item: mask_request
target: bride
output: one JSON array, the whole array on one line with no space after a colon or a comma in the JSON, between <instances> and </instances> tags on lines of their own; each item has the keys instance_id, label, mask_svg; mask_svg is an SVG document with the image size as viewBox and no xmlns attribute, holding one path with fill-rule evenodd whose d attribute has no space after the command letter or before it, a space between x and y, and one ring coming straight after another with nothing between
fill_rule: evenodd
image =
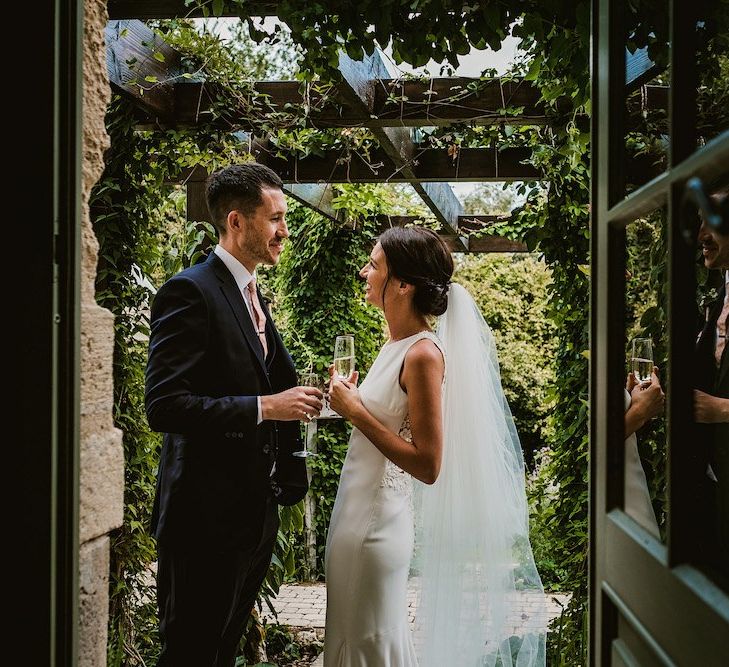
<instances>
[{"instance_id":1,"label":"bride","mask_svg":"<svg viewBox=\"0 0 729 667\"><path fill-rule=\"evenodd\" d=\"M366 280L366 300L383 310L390 335L359 388L356 373L345 382L332 377L330 391L331 407L354 425L328 532L325 565L327 597L324 662L327 667L405 667L536 666L545 664L545 617L523 620L519 603L527 595L533 607L545 602L529 541L523 458L513 421L502 389L497 357L491 333L466 289L450 282L454 265L447 246L437 234L422 227L392 228L381 235L360 275ZM408 619L409 576L419 598L413 636ZM429 325L433 316L440 316L435 334Z\"/></svg>"}]
</instances>

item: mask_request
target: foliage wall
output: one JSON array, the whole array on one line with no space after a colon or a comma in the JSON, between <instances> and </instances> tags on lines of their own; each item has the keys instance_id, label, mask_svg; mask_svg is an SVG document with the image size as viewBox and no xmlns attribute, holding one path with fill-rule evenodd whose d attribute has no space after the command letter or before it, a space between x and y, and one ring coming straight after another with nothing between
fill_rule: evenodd
<instances>
[{"instance_id":1,"label":"foliage wall","mask_svg":"<svg viewBox=\"0 0 729 667\"><path fill-rule=\"evenodd\" d=\"M115 97L107 115L107 128L113 143L106 157L106 170L91 195L92 220L99 245L99 264L97 278L97 301L115 315L114 377L114 420L123 433L125 468L124 523L112 536L108 665L133 665L154 664L159 649L153 563L156 559L156 546L150 534L150 519L162 436L149 430L144 409L144 379L149 331L149 305L155 291L167 278L198 260L201 247L215 241L211 227L184 221L184 191L173 192L169 182L179 180L181 170L199 163L212 170L221 164L219 153L209 147L217 138L211 133L134 132L134 113L128 102ZM294 574L292 535L303 528L302 504L280 510L281 523L273 559L262 593L262 602L275 594L285 577ZM260 626L254 617L246 638L252 653L262 634Z\"/></svg>"},{"instance_id":2,"label":"foliage wall","mask_svg":"<svg viewBox=\"0 0 729 667\"><path fill-rule=\"evenodd\" d=\"M320 75L326 81L337 61L337 49L344 47L355 59L373 48L375 38L384 44L391 40L395 59L418 65L445 57L453 63L473 46L497 48L510 32L520 40L525 59L520 73L540 88L551 124L549 128L530 127L456 128L431 133L431 143L456 152L460 145L485 145L491 142L532 147L533 162L541 168L550 184L546 198L541 188L525 188L526 201L511 231L542 252L554 278L549 289L549 315L558 334L554 356L557 372L549 430L553 457L549 468L558 488L557 508L547 526L554 542L554 557L560 564L561 588L573 594L569 615L572 620L555 650L566 664L580 664L584 655L584 617L586 594L587 363L584 353L587 348L588 279L586 270L588 243L588 166L589 132L583 116L589 112L589 3L585 0L574 3L560 2L484 3L467 6L423 0L413 7L411 2L383 3L363 1L355 7L341 6L336 21L326 15L325 5L281 2L279 8L291 28L293 40L303 48L302 76ZM180 155L180 137L171 132L161 136L140 155L151 155L158 168L171 170L174 165L208 161L208 167L243 157L244 149L212 128L191 142L199 150ZM239 96L248 90L230 71L236 72L234 60L206 39L201 41L182 30L169 36L190 50L189 74L198 73L225 84ZM264 117L262 128L275 133L279 144L303 153L324 149L326 139L348 156L356 153L366 159L372 139L360 131L317 133L302 129L284 135ZM129 476L129 506L142 506L134 475ZM139 174L129 179L119 191L128 196L147 177ZM139 455L136 443L128 454L129 465L136 465L149 455ZM463 21L454 21L450 12L456 8L464 14ZM217 2L205 5L220 12L225 3ZM134 226L146 219L134 210ZM119 333L119 347L128 344L128 337ZM230 2L245 14L245 2ZM118 396L123 396L128 388L118 385ZM519 109L506 109L504 114L517 114ZM120 645L125 633L115 633ZM135 248L136 240L131 238L129 248ZM370 21L373 28L362 30Z\"/></svg>"},{"instance_id":3,"label":"foliage wall","mask_svg":"<svg viewBox=\"0 0 729 667\"><path fill-rule=\"evenodd\" d=\"M550 395L555 379L552 360L556 346L556 332L548 316L547 289L551 282L550 273L543 262L532 254L501 255L465 255L457 259L454 280L465 286L471 293L493 333L499 356L501 375L505 393L514 416L528 468L533 467L534 453L548 445L548 416L551 411Z\"/></svg>"},{"instance_id":4,"label":"foliage wall","mask_svg":"<svg viewBox=\"0 0 729 667\"><path fill-rule=\"evenodd\" d=\"M273 278L278 303L276 317L285 342L300 370L311 369L324 378L328 377L328 366L332 363L334 338L340 334L352 332L355 336L356 363L363 380L384 339L384 324L379 312L364 303L363 281L358 276L359 269L366 263L376 232L374 214L388 212L389 192L381 186L342 186L334 204L349 218L347 228L304 207L293 205L288 216L291 239ZM322 420L318 422L317 445L318 455L308 461L311 471L311 494L314 506L313 527L316 537L317 561L315 571L310 570L302 544L295 563L299 578L323 578L323 558L327 530L351 427L342 420Z\"/></svg>"}]
</instances>

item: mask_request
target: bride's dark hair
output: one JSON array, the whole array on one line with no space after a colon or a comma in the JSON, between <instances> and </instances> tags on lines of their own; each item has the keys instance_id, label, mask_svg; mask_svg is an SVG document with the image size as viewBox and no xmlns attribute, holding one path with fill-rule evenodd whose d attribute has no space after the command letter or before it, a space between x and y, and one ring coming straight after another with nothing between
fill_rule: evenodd
<instances>
[{"instance_id":1,"label":"bride's dark hair","mask_svg":"<svg viewBox=\"0 0 729 667\"><path fill-rule=\"evenodd\" d=\"M420 314L437 316L443 314L447 308L449 287L454 268L451 253L442 238L435 232L426 228L414 226L410 227L392 227L385 231L378 239L386 258L389 272L388 281L391 277L415 286L414 303Z\"/></svg>"}]
</instances>

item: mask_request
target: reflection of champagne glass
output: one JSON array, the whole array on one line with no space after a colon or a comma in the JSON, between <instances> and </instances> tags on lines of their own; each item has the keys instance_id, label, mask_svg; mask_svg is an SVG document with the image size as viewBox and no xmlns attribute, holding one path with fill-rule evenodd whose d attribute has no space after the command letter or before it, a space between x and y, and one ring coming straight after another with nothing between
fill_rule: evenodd
<instances>
[{"instance_id":1,"label":"reflection of champagne glass","mask_svg":"<svg viewBox=\"0 0 729 667\"><path fill-rule=\"evenodd\" d=\"M631 361L632 371L637 381L642 382L650 381L654 366L652 346L651 338L635 338L632 342L632 352Z\"/></svg>"},{"instance_id":2,"label":"reflection of champagne glass","mask_svg":"<svg viewBox=\"0 0 729 667\"><path fill-rule=\"evenodd\" d=\"M341 335L336 337L334 349L334 367L335 373L339 379L344 380L349 378L355 368L354 339L354 335Z\"/></svg>"},{"instance_id":3,"label":"reflection of champagne glass","mask_svg":"<svg viewBox=\"0 0 729 667\"><path fill-rule=\"evenodd\" d=\"M309 420L305 423L304 432L304 445L302 450L293 452L294 456L303 458L315 456L317 455L309 450L309 442L314 436L316 432L316 425ZM299 385L314 387L321 389L323 388L323 381L316 373L310 372L305 372L300 374L299 379Z\"/></svg>"}]
</instances>

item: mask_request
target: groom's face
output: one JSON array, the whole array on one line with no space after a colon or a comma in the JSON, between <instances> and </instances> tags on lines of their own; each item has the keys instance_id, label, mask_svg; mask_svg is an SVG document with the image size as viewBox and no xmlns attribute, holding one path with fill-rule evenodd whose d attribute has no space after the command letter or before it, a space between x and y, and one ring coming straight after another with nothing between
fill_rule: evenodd
<instances>
[{"instance_id":1,"label":"groom's face","mask_svg":"<svg viewBox=\"0 0 729 667\"><path fill-rule=\"evenodd\" d=\"M289 233L285 220L287 206L284 194L279 188L264 188L261 192L261 203L256 210L245 216L240 228L239 245L241 253L246 259L243 263L250 269L249 264L256 266L260 264L271 265L277 264L283 249L284 239L288 237Z\"/></svg>"},{"instance_id":2,"label":"groom's face","mask_svg":"<svg viewBox=\"0 0 729 667\"><path fill-rule=\"evenodd\" d=\"M705 267L709 269L729 269L729 235L724 235L715 230L708 227L705 222L702 222L699 232L698 239L702 252Z\"/></svg>"}]
</instances>

